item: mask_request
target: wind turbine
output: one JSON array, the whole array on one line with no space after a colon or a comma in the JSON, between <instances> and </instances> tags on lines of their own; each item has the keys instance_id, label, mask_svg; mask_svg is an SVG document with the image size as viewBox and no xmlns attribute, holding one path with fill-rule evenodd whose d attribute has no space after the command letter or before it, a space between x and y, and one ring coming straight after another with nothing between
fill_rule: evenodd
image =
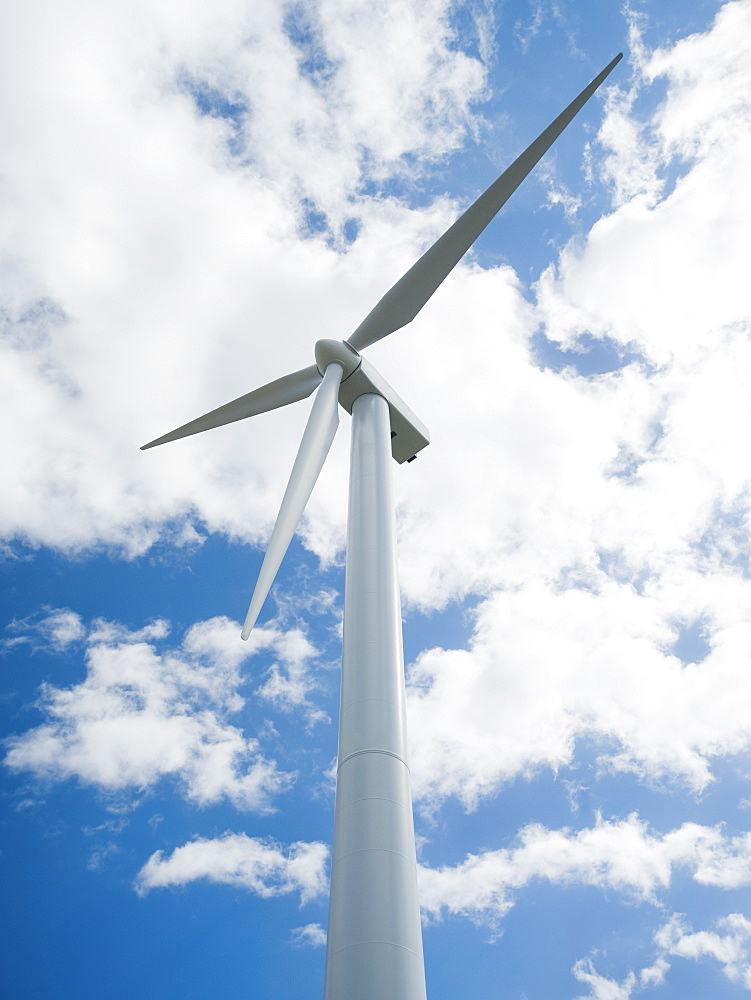
<instances>
[{"instance_id":1,"label":"wind turbine","mask_svg":"<svg viewBox=\"0 0 751 1000\"><path fill-rule=\"evenodd\" d=\"M623 57L619 54L384 295L346 342L319 340L315 346L315 364L285 376L193 420L143 446L143 450L302 400L317 392L244 623L242 638L247 639L258 617L335 437L339 403L352 415L352 426L338 763L324 1000L426 1000L411 795L407 757L402 632L390 459L409 463L429 442L428 431L360 351L411 322L531 170Z\"/></svg>"}]
</instances>

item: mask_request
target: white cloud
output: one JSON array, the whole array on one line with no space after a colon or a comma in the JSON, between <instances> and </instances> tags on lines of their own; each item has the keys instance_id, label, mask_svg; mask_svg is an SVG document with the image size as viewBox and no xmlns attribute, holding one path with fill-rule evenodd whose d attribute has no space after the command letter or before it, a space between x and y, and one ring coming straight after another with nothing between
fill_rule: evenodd
<instances>
[{"instance_id":1,"label":"white cloud","mask_svg":"<svg viewBox=\"0 0 751 1000\"><path fill-rule=\"evenodd\" d=\"M618 1000L629 1000L636 986L636 978L633 972L629 972L621 982L604 977L597 973L590 959L581 959L574 965L572 972L576 979L588 985L591 991L586 997L580 996L577 1000Z\"/></svg>"},{"instance_id":2,"label":"white cloud","mask_svg":"<svg viewBox=\"0 0 751 1000\"><path fill-rule=\"evenodd\" d=\"M415 664L412 703L415 788L429 805L456 794L470 807L513 776L567 763L583 734L603 741L603 765L629 770L648 780L676 777L698 790L710 780L712 758L748 747L749 727L741 712L749 647L748 527L751 484L744 428L751 422L746 235L750 230L748 0L724 4L710 30L653 53L633 34L636 81L612 92L590 170L613 186L613 212L569 246L541 281L534 306L511 268L460 267L408 331L374 346L371 356L431 428L433 443L412 467L395 470L405 605L429 610L477 593L482 599L470 649L426 651ZM306 411L301 405L143 455L136 444L293 367L308 364L315 337L344 335L455 213L445 197L419 210L363 191L398 174L416 156L427 162L459 146L485 88L484 68L452 35L448 2L349 4L347 18L334 0L295 8L296 36L278 3L150 4L79 5L70 11L34 0L15 11L0 69L5 89L20 98L3 106L3 226L13 234L0 278L4 295L3 399L19 432L1 443L18 475L4 482L0 527L5 536L73 551L102 543L140 552L160 535L193 544L186 520L246 541L260 541L275 516ZM646 360L594 380L538 367L529 341L541 320L550 339L575 348L583 332L636 346ZM346 503L346 439L341 434L302 525L305 542L327 560L341 550ZM280 660L258 690L273 702L312 712L310 677ZM679 626L705 620L711 654L701 665L682 664L669 653ZM106 773L87 759L75 765L66 743L67 772L98 782L153 781L153 767L131 761ZM344 251L304 228L305 207L328 213L335 242L346 219L359 221L359 235ZM176 744L212 746L217 734L176 716ZM227 742L223 774L248 745L223 722ZM57 721L34 766L45 767L63 729ZM167 772L187 774L183 753ZM667 95L651 109L653 84ZM558 16L554 6L537 5L540 16ZM414 58L401 58L406 35ZM64 711L54 690L50 710Z\"/></svg>"},{"instance_id":3,"label":"white cloud","mask_svg":"<svg viewBox=\"0 0 751 1000\"><path fill-rule=\"evenodd\" d=\"M281 632L276 644L280 659L268 668L266 681L255 690L257 695L286 711L303 709L310 723L331 721L327 713L312 703L308 697L318 686L309 669L309 662L317 651L299 629Z\"/></svg>"},{"instance_id":4,"label":"white cloud","mask_svg":"<svg viewBox=\"0 0 751 1000\"><path fill-rule=\"evenodd\" d=\"M21 259L6 273L13 344L6 398L23 430L8 458L20 470L1 516L5 533L74 550L105 541L139 552L170 524L198 515L209 529L256 542L271 527L306 409L304 405L142 456L133 447L153 434L308 360L316 335L345 334L454 212L444 200L413 213L391 200L350 199L365 171L396 170L405 150L422 158L444 155L471 124L470 102L483 92L483 68L454 44L447 3L349 6L346 19L333 1L294 9L306 30L289 39L279 5L227 3L181 13L158 3L147 14L126 2L86 19L87 32L52 8L20 25L49 58L34 63L71 82L52 91L44 75L31 84L17 55L3 65L28 105L3 109L17 141L7 167ZM527 343L537 321L512 271L460 268L412 329L373 350L388 375L418 371L401 389L431 428L434 442L413 469L397 471L406 599L426 607L595 557L600 547L623 548L636 562L658 555L666 559L733 501L748 478L742 463L726 461L740 442L726 431L747 419L748 353L741 330L727 326L748 311L736 247L746 224L743 127L707 132L709 116L702 90L709 76L716 112L740 125L744 113L742 4L730 4L711 32L643 59L637 89L665 75L670 96L651 118L657 169L688 148L689 170L672 195L646 209L632 184L617 212L594 228L581 253L570 247L540 287L540 310L550 336L569 340L582 328L640 342L650 357L660 355L660 337L685 346L687 316L698 340L725 325L721 352L713 334L705 358L717 355L710 379L685 363L656 377L638 367L594 384L535 368ZM342 437L313 499L304 531L308 544L328 559L343 542L346 443ZM361 220L361 234L345 255L297 234L301 195ZM626 176L632 153L611 146L628 124L640 129L636 114L613 98L601 137L610 151L607 176ZM190 90L252 107L232 121L199 113ZM612 464L620 454L643 462L640 482L613 482ZM464 356L483 359L458 379L451 364L460 327ZM245 163L226 153L225 141L235 125L251 159ZM82 124L80 87L96 87L107 98L89 102ZM665 441L655 453L650 431L663 416L669 419ZM54 164L39 146L41 135L60 140ZM84 38L109 58L77 59ZM704 190L724 193L716 211L708 212ZM407 33L414 57L405 64L398 41ZM689 432L704 414L698 452ZM88 71L66 75L70 58ZM70 242L88 247L80 261Z\"/></svg>"},{"instance_id":5,"label":"white cloud","mask_svg":"<svg viewBox=\"0 0 751 1000\"><path fill-rule=\"evenodd\" d=\"M687 870L697 883L735 889L751 883L751 839L747 836L726 839L720 828L687 823L664 834L653 832L635 813L624 820L601 821L593 828L551 830L535 823L520 830L516 846L469 856L458 865L436 868L420 867L420 895L424 914L431 919L441 919L443 915L461 915L496 931L506 913L513 907L518 891L539 879L561 886L573 884L586 885L619 892L634 901L658 905L660 892L668 889L677 870ZM642 981L651 985L650 976L645 972Z\"/></svg>"},{"instance_id":6,"label":"white cloud","mask_svg":"<svg viewBox=\"0 0 751 1000\"><path fill-rule=\"evenodd\" d=\"M591 146L591 178L612 188L612 212L566 248L530 296L512 269L462 265L411 329L373 348L373 359L431 428L433 444L412 467L395 470L405 605L429 610L479 594L474 633L467 649L427 649L413 664L410 711L415 790L428 810L453 794L470 809L510 779L569 764L581 738L597 742L601 767L630 771L646 781L679 779L696 792L711 782L713 759L747 750L750 643L748 426L751 422L748 258L751 3L724 3L711 30L652 53L633 30L634 84L611 89L598 142ZM449 0L346 2L326 0L295 6L296 37L276 0L61 5L33 0L0 13L0 86L15 97L0 108L2 197L0 396L15 434L3 436L2 536L72 552L103 545L140 553L158 538L193 546L209 531L257 544L271 527L305 416L305 405L143 455L136 445L173 425L310 360L317 336L346 336L381 293L454 216L456 206L443 197L418 210L367 192L456 150L476 124L473 103L486 97L484 68L451 32ZM316 720L310 644L299 631L259 628L245 647L226 618L200 623L171 645L165 621L135 631L103 621L86 630L77 613L62 609L23 623L11 640L65 650L87 641L86 675L70 688L47 685L40 703L45 722L14 739L6 763L50 780L74 779L108 792L131 793L173 779L192 803L267 809L291 781L237 721L246 699L240 671L257 652L272 653L274 665L252 679L253 696ZM526 827L514 846L421 874L427 916L458 914L495 928L522 889L536 881L584 884L655 903L681 869L699 884L727 890L751 883L750 838L688 823L662 835L634 817L579 831ZM230 834L154 854L137 878L139 892L205 879L267 896L298 893L304 902L325 892L325 845L276 843ZM667 957L717 960L731 980L749 987L748 920L736 913L703 932L677 917L660 933L661 953L650 966L610 980L584 958L573 972L597 1000L619 1000L664 981ZM633 347L644 360L597 379L539 368L530 339L541 321L551 342L581 349L584 333ZM306 544L324 560L337 559L344 539L346 440L341 433L302 527ZM680 629L701 621L710 652L696 664L673 653ZM560 5L537 2L519 37L527 43ZM322 929L313 923L296 930L297 940L320 944ZM552 193L573 211L579 193ZM360 226L355 242L345 244L346 223Z\"/></svg>"},{"instance_id":7,"label":"white cloud","mask_svg":"<svg viewBox=\"0 0 751 1000\"><path fill-rule=\"evenodd\" d=\"M87 864L88 871L99 871L106 863L109 857L119 852L119 846L112 841L105 846L94 851L91 855Z\"/></svg>"},{"instance_id":8,"label":"white cloud","mask_svg":"<svg viewBox=\"0 0 751 1000\"><path fill-rule=\"evenodd\" d=\"M550 34L549 26L551 22L566 35L569 48L580 55L580 51L577 47L574 32L568 29L567 20L567 12L565 6L554 0L530 0L529 6L530 10L529 19L525 22L521 17L516 20L514 26L514 35L523 52L527 52L531 44L541 33Z\"/></svg>"},{"instance_id":9,"label":"white cloud","mask_svg":"<svg viewBox=\"0 0 751 1000\"><path fill-rule=\"evenodd\" d=\"M541 282L540 300L551 333L566 343L585 329L596 335L606 333L626 343L637 341L646 354L660 363L672 360L679 368L723 343L723 331L749 317L751 301L744 270L744 250L751 221L751 200L745 180L751 155L748 126L751 119L749 44L751 5L745 0L737 0L722 6L711 29L649 54L640 49L641 75L630 94L614 95L599 137L609 150L605 171L615 186L617 210L594 226L583 248L571 246L563 255L556 273L552 268ZM667 97L646 121L631 115L633 101L643 89L659 79L667 84ZM669 169L679 168L681 173L672 190L661 179Z\"/></svg>"},{"instance_id":10,"label":"white cloud","mask_svg":"<svg viewBox=\"0 0 751 1000\"><path fill-rule=\"evenodd\" d=\"M654 53L639 49L639 74L632 94L612 93L600 137L608 151L604 172L617 187L615 210L569 246L538 284L537 314L550 340L584 350L584 334L635 347L645 360L596 378L534 368L528 348L533 321L509 273L463 271L452 279L452 297L401 342L377 347L395 370L400 358L422 375L411 403L432 428L433 442L409 480L399 475L402 579L407 602L428 609L472 592L483 595L467 650L425 650L413 665L410 720L416 793L431 806L455 794L470 808L510 778L569 763L580 738L596 740L603 766L629 771L650 782L677 779L697 791L712 781L712 759L745 751L751 739L747 713L751 594L748 581L751 478L745 428L751 424L750 286L745 272L751 216L747 175L751 172L750 3L725 4L709 31ZM682 627L703 621L710 654L698 664L679 661L672 649ZM667 83L666 98L650 111L643 111L651 81ZM462 358L472 360L457 374L450 331L462 328ZM492 301L504 318L503 335L490 319ZM674 188L663 180L682 161Z\"/></svg>"},{"instance_id":11,"label":"white cloud","mask_svg":"<svg viewBox=\"0 0 751 1000\"><path fill-rule=\"evenodd\" d=\"M68 609L53 609L47 608L40 614L21 620L14 620L5 627L13 636L2 643L4 649L11 649L15 646L26 644L36 648L48 648L60 652L67 652L69 648L82 640L87 635L80 615Z\"/></svg>"},{"instance_id":12,"label":"white cloud","mask_svg":"<svg viewBox=\"0 0 751 1000\"><path fill-rule=\"evenodd\" d=\"M88 633L85 680L64 689L45 683L39 706L46 716L46 722L10 739L5 764L17 771L29 771L46 780L76 779L110 793L149 789L167 777L176 779L185 797L203 807L227 799L238 809L269 810L275 797L289 788L294 778L264 756L260 743L229 720L246 706L239 689L244 682L240 669L261 651L273 651L284 671L295 671L305 689L305 664L316 652L300 632L257 628L248 644L239 642L239 625L221 617L192 625L179 646L158 651L155 643L167 636L168 624L160 620L134 633L115 623L96 621Z\"/></svg>"},{"instance_id":13,"label":"white cloud","mask_svg":"<svg viewBox=\"0 0 751 1000\"><path fill-rule=\"evenodd\" d=\"M723 974L732 982L751 991L751 956L748 951L751 938L751 922L741 913L732 913L713 922L716 929L694 932L684 914L674 913L668 922L661 926L654 935L654 942L660 950L653 964L636 972L631 971L621 980L607 978L597 972L590 958L581 959L574 965L572 972L575 978L589 986L591 993L576 1000L627 1000L644 989L662 985L671 966L667 956L696 961L713 959L721 965Z\"/></svg>"},{"instance_id":14,"label":"white cloud","mask_svg":"<svg viewBox=\"0 0 751 1000\"><path fill-rule=\"evenodd\" d=\"M325 946L327 938L326 931L316 922L292 929L292 939L296 944L317 947Z\"/></svg>"},{"instance_id":15,"label":"white cloud","mask_svg":"<svg viewBox=\"0 0 751 1000\"><path fill-rule=\"evenodd\" d=\"M706 958L713 958L722 965L722 970L729 980L751 990L751 956L748 951L751 938L751 922L741 913L733 913L714 922L717 930L694 932L683 914L676 914L655 934L655 942L668 954L697 961Z\"/></svg>"},{"instance_id":16,"label":"white cloud","mask_svg":"<svg viewBox=\"0 0 751 1000\"><path fill-rule=\"evenodd\" d=\"M662 985L670 965L661 957L651 966L641 969L638 973L630 972L620 981L609 979L597 973L590 958L578 960L571 971L575 978L589 986L591 992L585 996L580 996L576 1000L628 1000L636 993L647 987Z\"/></svg>"},{"instance_id":17,"label":"white cloud","mask_svg":"<svg viewBox=\"0 0 751 1000\"><path fill-rule=\"evenodd\" d=\"M150 455L139 455L137 445L181 420L312 360L312 345L318 336L347 335L428 233L447 218L448 206L408 213L396 201L361 195L361 185L402 172L405 156L428 162L457 147L473 120L471 103L483 96L484 68L455 42L449 0L347 4L346 14L334 0L292 6L227 0L211 7L121 0L102 9L86 1L67 11L42 0L0 14L0 84L17 98L1 108L3 188L0 219L10 238L0 271L4 327L1 396L17 431L3 440L4 464L16 472L4 485L0 519L2 536L73 551L104 544L139 553L159 535L185 541L184 519L198 517L210 529L255 542L268 530L282 492L305 407L223 432L197 448L191 443ZM336 233L349 217L361 223L362 240L345 256L305 230L304 206L328 214ZM407 37L412 58L401 57Z\"/></svg>"},{"instance_id":18,"label":"white cloud","mask_svg":"<svg viewBox=\"0 0 751 1000\"><path fill-rule=\"evenodd\" d=\"M660 957L651 966L643 968L639 971L638 978L639 982L642 987L658 986L662 984L670 967L668 962L664 958Z\"/></svg>"},{"instance_id":19,"label":"white cloud","mask_svg":"<svg viewBox=\"0 0 751 1000\"><path fill-rule=\"evenodd\" d=\"M534 583L498 594L479 606L473 638L467 650L431 649L420 654L410 672L409 707L411 754L415 795L429 807L449 795L458 796L469 809L516 775L529 776L542 766L557 769L572 762L578 741L587 739L599 748L601 767L631 772L648 780L678 779L697 792L710 782L713 758L743 751L751 736L751 727L745 705L751 694L747 665L751 650L751 628L746 622L750 583L720 574L709 580L687 575L682 586L646 585L641 595L629 583L615 583L602 572L581 573L586 589ZM683 663L672 651L681 623L706 620L710 653L699 663Z\"/></svg>"},{"instance_id":20,"label":"white cloud","mask_svg":"<svg viewBox=\"0 0 751 1000\"><path fill-rule=\"evenodd\" d=\"M142 895L155 888L183 886L199 879L245 889L266 899L299 891L301 905L321 896L327 889L326 865L328 857L328 848L325 844L297 842L286 848L272 840L254 838L228 832L216 839L199 838L175 849L167 858L161 850L154 853L139 872L135 883L137 891ZM312 931L304 936L314 944Z\"/></svg>"}]
</instances>

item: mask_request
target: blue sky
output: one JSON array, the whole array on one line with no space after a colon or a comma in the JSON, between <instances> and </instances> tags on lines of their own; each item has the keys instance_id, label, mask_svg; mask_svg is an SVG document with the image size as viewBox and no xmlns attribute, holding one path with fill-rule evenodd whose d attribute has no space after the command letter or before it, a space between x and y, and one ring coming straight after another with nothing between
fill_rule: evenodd
<instances>
[{"instance_id":1,"label":"blue sky","mask_svg":"<svg viewBox=\"0 0 751 1000\"><path fill-rule=\"evenodd\" d=\"M348 441L347 416L251 642L240 643L239 629L308 412L307 402L142 454L140 443L311 360L318 337L347 337L383 292L619 50L624 61L412 325L371 348L368 355L431 430L431 445L413 464L395 468L411 751L429 997L505 1000L737 997L751 993L750 518L749 172L750 1L610 4L417 0L270 2L58 4L35 0L2 8L0 343L4 427L0 521L3 563L2 730L3 997L315 998L322 993L337 713Z\"/></svg>"}]
</instances>

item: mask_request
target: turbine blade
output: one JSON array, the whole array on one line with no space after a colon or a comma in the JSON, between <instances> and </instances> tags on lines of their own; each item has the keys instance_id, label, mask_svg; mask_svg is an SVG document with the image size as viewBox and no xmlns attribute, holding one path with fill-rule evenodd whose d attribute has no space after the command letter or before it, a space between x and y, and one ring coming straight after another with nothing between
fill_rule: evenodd
<instances>
[{"instance_id":1,"label":"turbine blade","mask_svg":"<svg viewBox=\"0 0 751 1000\"><path fill-rule=\"evenodd\" d=\"M541 158L622 58L621 52L611 62L506 170L384 295L348 340L349 345L359 352L412 321L447 276Z\"/></svg>"},{"instance_id":2,"label":"turbine blade","mask_svg":"<svg viewBox=\"0 0 751 1000\"><path fill-rule=\"evenodd\" d=\"M142 446L142 451L159 445L284 406L308 397L320 383L322 378L316 366L309 367L283 377L250 392L193 420Z\"/></svg>"},{"instance_id":3,"label":"turbine blade","mask_svg":"<svg viewBox=\"0 0 751 1000\"><path fill-rule=\"evenodd\" d=\"M242 631L242 638L247 639L258 617L311 494L333 441L338 425L338 394L344 370L339 363L331 363L327 368L314 402L262 565Z\"/></svg>"}]
</instances>

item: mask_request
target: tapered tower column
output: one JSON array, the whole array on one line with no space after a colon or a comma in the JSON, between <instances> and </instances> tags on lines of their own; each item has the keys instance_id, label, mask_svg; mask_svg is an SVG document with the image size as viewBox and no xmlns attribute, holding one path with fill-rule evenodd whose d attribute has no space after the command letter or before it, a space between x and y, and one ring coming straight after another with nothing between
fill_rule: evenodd
<instances>
[{"instance_id":1,"label":"tapered tower column","mask_svg":"<svg viewBox=\"0 0 751 1000\"><path fill-rule=\"evenodd\" d=\"M407 764L403 652L391 470L392 457L388 403L380 395L360 395L352 405L352 437L338 766L326 972L325 1000L426 1000L409 770Z\"/></svg>"}]
</instances>

